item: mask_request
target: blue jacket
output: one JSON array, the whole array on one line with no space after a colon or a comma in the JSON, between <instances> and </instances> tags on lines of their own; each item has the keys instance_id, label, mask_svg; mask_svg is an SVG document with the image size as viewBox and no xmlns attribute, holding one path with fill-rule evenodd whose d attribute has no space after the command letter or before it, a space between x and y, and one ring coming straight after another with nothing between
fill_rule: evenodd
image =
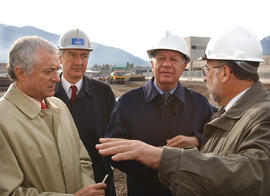
<instances>
[{"instance_id":1,"label":"blue jacket","mask_svg":"<svg viewBox=\"0 0 270 196\"><path fill-rule=\"evenodd\" d=\"M160 103L160 94L153 85L153 78L142 87L130 91L120 97L114 108L110 122L105 133L105 137L116 137L140 140L155 146L161 146L166 145L166 140L174 137L178 135L195 136L201 141L204 125L209 121L212 114L212 108L207 99L202 95L184 87L179 83L173 94L175 99L167 105L165 105ZM128 162L114 163L114 166L127 173L127 178L128 192L129 196L146 195L164 196L171 195L170 191L159 182L156 171L148 168L141 164L134 161L126 161Z\"/></svg>"}]
</instances>

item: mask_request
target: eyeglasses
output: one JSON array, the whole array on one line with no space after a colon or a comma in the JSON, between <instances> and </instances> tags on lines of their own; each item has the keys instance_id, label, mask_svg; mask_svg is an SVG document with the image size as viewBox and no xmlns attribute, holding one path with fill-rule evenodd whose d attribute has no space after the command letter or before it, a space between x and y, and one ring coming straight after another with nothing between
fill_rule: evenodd
<instances>
[{"instance_id":1,"label":"eyeglasses","mask_svg":"<svg viewBox=\"0 0 270 196\"><path fill-rule=\"evenodd\" d=\"M224 66L226 64L217 66L211 67L209 67L206 65L201 68L203 75L206 76L210 69L215 68L219 68Z\"/></svg>"}]
</instances>

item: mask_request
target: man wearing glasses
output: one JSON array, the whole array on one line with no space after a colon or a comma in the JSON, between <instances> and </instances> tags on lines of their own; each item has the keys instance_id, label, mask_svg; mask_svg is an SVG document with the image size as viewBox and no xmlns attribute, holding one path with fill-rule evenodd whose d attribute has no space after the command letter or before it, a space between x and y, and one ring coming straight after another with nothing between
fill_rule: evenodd
<instances>
[{"instance_id":1,"label":"man wearing glasses","mask_svg":"<svg viewBox=\"0 0 270 196\"><path fill-rule=\"evenodd\" d=\"M112 155L113 161L136 160L158 171L159 179L164 185L170 189L173 195L183 195L187 196L196 195L204 196L213 195L225 196L230 195L266 196L270 195L270 117L270 98L267 92L259 81L257 70L260 62L262 62L262 49L259 41L254 33L242 27L235 27L215 39L211 39L207 47L204 58L208 63L203 69L204 79L207 83L211 96L221 107L219 111L212 116L212 121L206 124L202 144L201 150L194 148L171 148L167 147L159 148L152 146L137 140L114 139L110 138L100 140L101 144L97 145L100 154L105 155Z\"/></svg>"}]
</instances>

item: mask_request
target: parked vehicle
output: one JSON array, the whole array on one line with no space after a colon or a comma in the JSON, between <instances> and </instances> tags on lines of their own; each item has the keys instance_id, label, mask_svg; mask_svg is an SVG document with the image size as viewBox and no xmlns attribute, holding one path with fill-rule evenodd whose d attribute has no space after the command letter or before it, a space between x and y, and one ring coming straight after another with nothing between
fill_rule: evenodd
<instances>
[{"instance_id":1,"label":"parked vehicle","mask_svg":"<svg viewBox=\"0 0 270 196\"><path fill-rule=\"evenodd\" d=\"M112 72L109 77L109 83L112 84L121 84L125 83L126 77L124 72Z\"/></svg>"},{"instance_id":2,"label":"parked vehicle","mask_svg":"<svg viewBox=\"0 0 270 196\"><path fill-rule=\"evenodd\" d=\"M126 81L144 81L145 80L145 76L142 74L128 73L124 76L126 76Z\"/></svg>"}]
</instances>

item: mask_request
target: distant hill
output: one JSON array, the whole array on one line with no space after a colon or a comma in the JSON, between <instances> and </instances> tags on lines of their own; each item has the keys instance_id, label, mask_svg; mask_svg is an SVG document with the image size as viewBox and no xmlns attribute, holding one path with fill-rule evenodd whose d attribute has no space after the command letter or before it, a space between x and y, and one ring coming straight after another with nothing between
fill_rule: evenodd
<instances>
[{"instance_id":1,"label":"distant hill","mask_svg":"<svg viewBox=\"0 0 270 196\"><path fill-rule=\"evenodd\" d=\"M261 44L263 49L263 54L266 55L270 55L270 36L269 36L265 37L265 38L261 40Z\"/></svg>"},{"instance_id":2,"label":"distant hill","mask_svg":"<svg viewBox=\"0 0 270 196\"><path fill-rule=\"evenodd\" d=\"M32 36L36 35L41 37L49 41L57 46L60 35L55 34L47 32L43 30L30 26L19 27L11 26L0 24L0 62L7 62L8 53L11 46L14 41L18 38L22 36ZM91 43L94 50L91 54L89 62L89 66L92 66L96 64L101 65L105 64L116 65L126 65L127 62L132 63L136 66L143 66L150 65L150 63L125 51L121 49L107 46L98 43L92 42ZM90 39L91 41L91 36Z\"/></svg>"}]
</instances>

